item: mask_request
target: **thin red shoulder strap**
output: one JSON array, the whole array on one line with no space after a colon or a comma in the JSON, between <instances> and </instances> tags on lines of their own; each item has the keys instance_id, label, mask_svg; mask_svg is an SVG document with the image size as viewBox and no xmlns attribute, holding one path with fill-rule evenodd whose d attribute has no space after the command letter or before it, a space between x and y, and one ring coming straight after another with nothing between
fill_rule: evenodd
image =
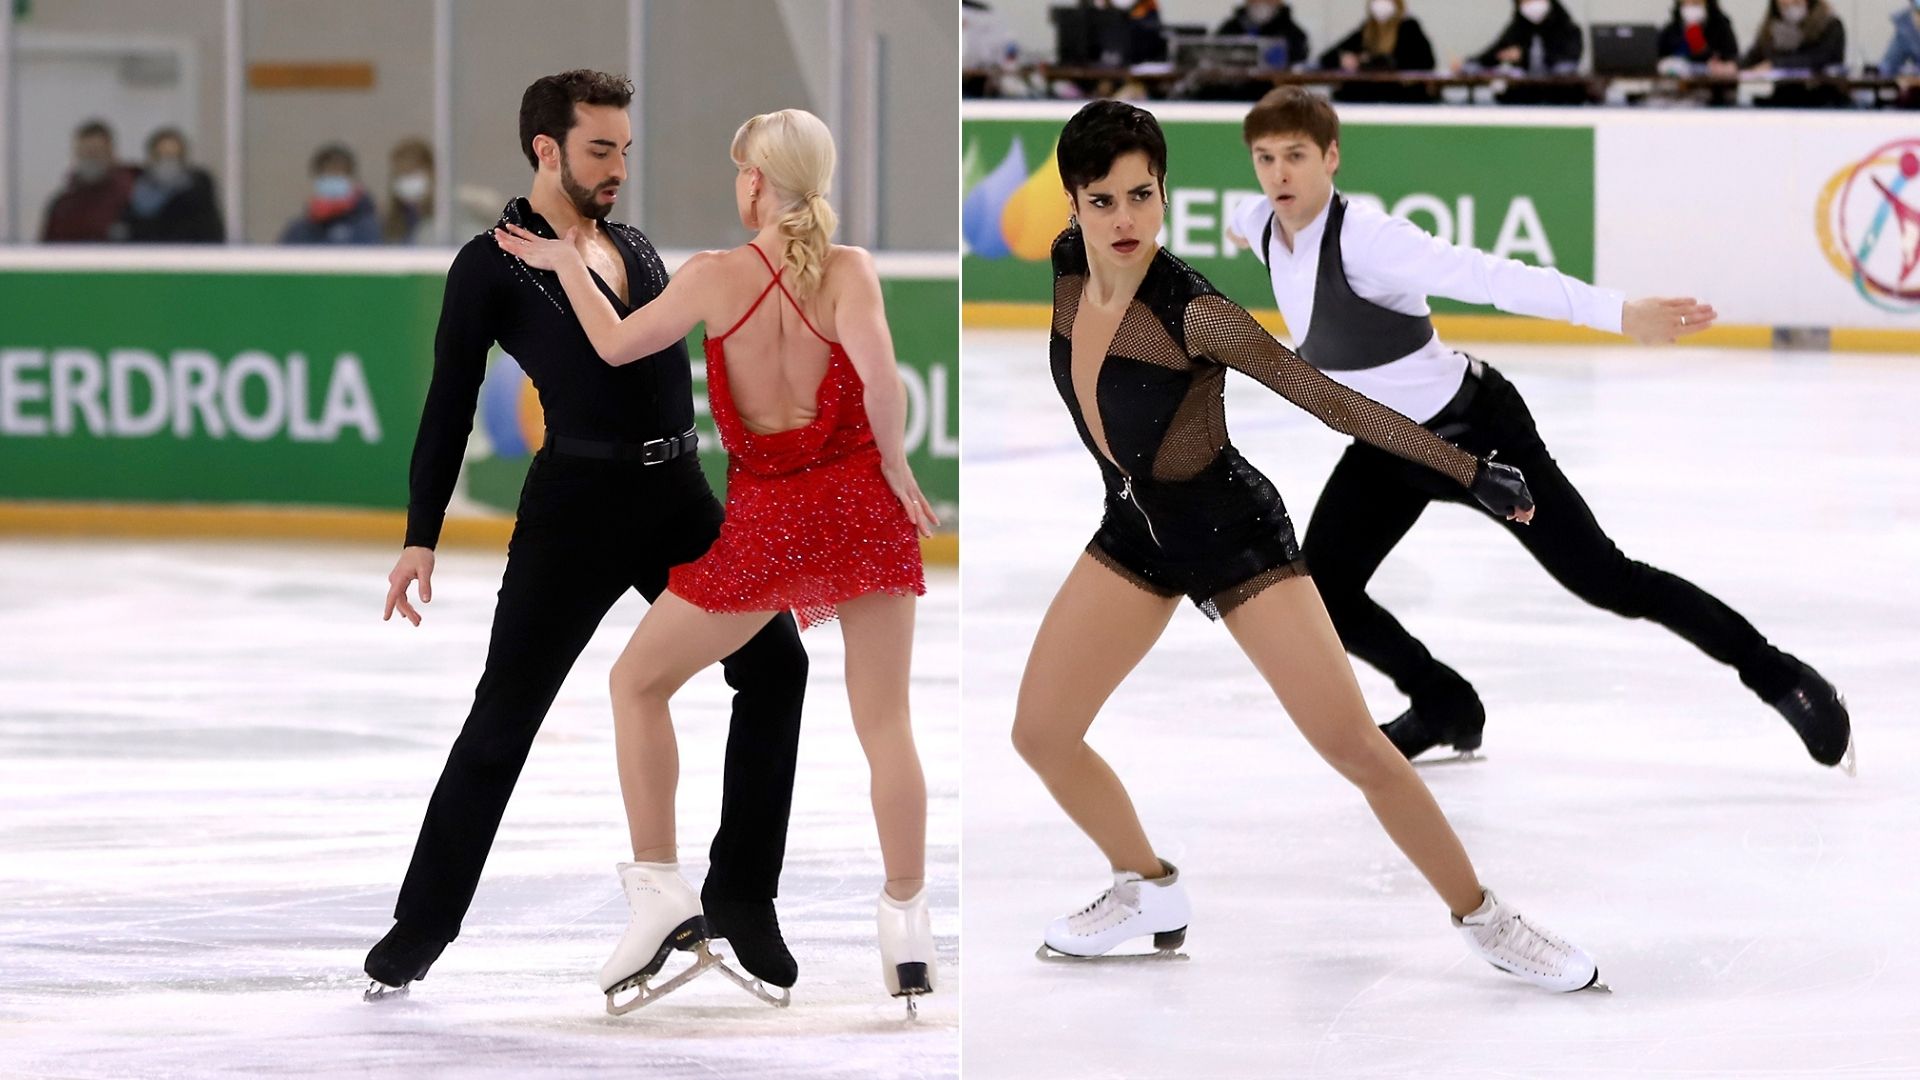
<instances>
[{"instance_id":1,"label":"thin red shoulder strap","mask_svg":"<svg viewBox=\"0 0 1920 1080\"><path fill-rule=\"evenodd\" d=\"M799 303L780 279L784 268L780 271L775 271L770 261L757 245L750 242L749 246L753 248L770 271L775 273L775 283L807 327L822 342L831 345L836 344L825 337L814 326Z\"/></svg>"},{"instance_id":2,"label":"thin red shoulder strap","mask_svg":"<svg viewBox=\"0 0 1920 1080\"><path fill-rule=\"evenodd\" d=\"M784 286L780 286L780 272L774 269L757 246L751 243L747 246L752 247L772 274L772 278L757 297L753 303L734 324L717 338L724 339L740 328L754 313L770 293L778 286L785 292Z\"/></svg>"}]
</instances>

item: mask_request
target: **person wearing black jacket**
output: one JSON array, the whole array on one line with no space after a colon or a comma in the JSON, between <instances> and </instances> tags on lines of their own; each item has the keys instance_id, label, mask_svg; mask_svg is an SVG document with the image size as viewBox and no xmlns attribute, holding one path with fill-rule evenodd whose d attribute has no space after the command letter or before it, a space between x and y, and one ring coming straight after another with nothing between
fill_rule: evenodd
<instances>
[{"instance_id":1,"label":"person wearing black jacket","mask_svg":"<svg viewBox=\"0 0 1920 1080\"><path fill-rule=\"evenodd\" d=\"M212 179L204 170L187 164L187 142L180 130L169 127L156 130L146 141L147 163L133 185L127 205L115 230L115 238L131 242L160 243L222 243L227 238Z\"/></svg>"},{"instance_id":2,"label":"person wearing black jacket","mask_svg":"<svg viewBox=\"0 0 1920 1080\"><path fill-rule=\"evenodd\" d=\"M1368 0L1368 15L1360 26L1321 56L1317 65L1322 69L1350 72L1429 72L1436 69L1435 53L1418 20L1406 14L1405 0ZM1428 103L1438 100L1436 91L1427 85L1357 82L1342 86L1333 96L1337 102L1367 102Z\"/></svg>"},{"instance_id":3,"label":"person wearing black jacket","mask_svg":"<svg viewBox=\"0 0 1920 1080\"><path fill-rule=\"evenodd\" d=\"M1845 66L1845 28L1829 0L1769 0L1768 12L1747 54L1741 60L1742 69L1757 72L1807 72L1818 74ZM1846 91L1836 86L1809 86L1803 83L1781 83L1763 104L1775 107L1844 107L1847 103Z\"/></svg>"},{"instance_id":4,"label":"person wearing black jacket","mask_svg":"<svg viewBox=\"0 0 1920 1080\"><path fill-rule=\"evenodd\" d=\"M665 589L669 567L699 558L717 537L723 512L697 462L690 366L683 342L625 367L603 363L581 327L554 272L531 269L482 232L461 249L448 272L430 383L411 462L405 547L389 579L385 610L420 624L407 590L417 581L421 603L430 601L434 550L464 456L490 347L496 342L520 364L538 391L549 430L522 489L485 663L470 712L435 788L395 910L396 925L369 953L364 968L377 984L397 989L421 977L458 933L507 803L536 733L568 672L607 611L631 588L652 601ZM798 969L781 939L772 903L783 861L808 663L791 614L781 613L721 666L734 693L719 825L701 898L711 936L727 938L743 967L770 984L792 986ZM573 228L589 237L589 263L604 293L622 316L658 297L669 281L662 260L642 232L607 219L624 180L631 83L601 72L575 71L536 80L522 97L521 146L536 171L530 196L509 202L500 220L550 239Z\"/></svg>"},{"instance_id":5,"label":"person wearing black jacket","mask_svg":"<svg viewBox=\"0 0 1920 1080\"><path fill-rule=\"evenodd\" d=\"M1661 58L1675 58L1699 65L1733 64L1738 60L1740 52L1735 30L1730 19L1721 8L1719 0L1675 0L1669 21L1659 34L1658 49Z\"/></svg>"},{"instance_id":6,"label":"person wearing black jacket","mask_svg":"<svg viewBox=\"0 0 1920 1080\"><path fill-rule=\"evenodd\" d=\"M1239 5L1216 30L1217 36L1246 36L1283 39L1287 42L1289 67L1304 65L1310 54L1307 34L1295 21L1289 4L1284 2L1259 2Z\"/></svg>"},{"instance_id":7,"label":"person wearing black jacket","mask_svg":"<svg viewBox=\"0 0 1920 1080\"><path fill-rule=\"evenodd\" d=\"M1482 68L1515 68L1535 76L1569 73L1578 66L1584 51L1584 33L1559 0L1514 0L1514 15L1497 40L1475 60ZM1506 104L1579 104L1588 100L1585 87L1537 86L1514 86L1500 95L1499 100Z\"/></svg>"}]
</instances>

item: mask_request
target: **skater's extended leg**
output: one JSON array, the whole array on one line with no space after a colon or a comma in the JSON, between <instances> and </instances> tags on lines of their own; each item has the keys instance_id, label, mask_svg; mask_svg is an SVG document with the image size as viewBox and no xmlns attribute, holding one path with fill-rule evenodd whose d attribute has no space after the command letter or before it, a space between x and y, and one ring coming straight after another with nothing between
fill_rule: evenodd
<instances>
[{"instance_id":1,"label":"skater's extended leg","mask_svg":"<svg viewBox=\"0 0 1920 1080\"><path fill-rule=\"evenodd\" d=\"M853 724L871 771L870 793L885 869L887 894L897 900L909 900L920 891L925 875L927 792L911 728L909 698L916 597L874 593L838 604L846 652L845 671Z\"/></svg>"},{"instance_id":2,"label":"skater's extended leg","mask_svg":"<svg viewBox=\"0 0 1920 1080\"><path fill-rule=\"evenodd\" d=\"M709 613L666 591L654 602L615 664L610 677L617 758L635 862L675 863L674 800L678 777L677 747L668 703L671 695L697 672L738 649L771 619L774 613Z\"/></svg>"},{"instance_id":3,"label":"skater's extended leg","mask_svg":"<svg viewBox=\"0 0 1920 1080\"><path fill-rule=\"evenodd\" d=\"M1087 554L1082 554L1049 608L1033 644L1017 697L1013 744L1074 822L1098 845L1114 869L1152 878L1164 873L1121 781L1084 739L1101 706L1161 635L1179 601L1145 592Z\"/></svg>"},{"instance_id":4,"label":"skater's extended leg","mask_svg":"<svg viewBox=\"0 0 1920 1080\"><path fill-rule=\"evenodd\" d=\"M1301 576L1281 581L1225 614L1223 622L1261 673L1312 747L1360 790L1388 834L1445 901L1456 917L1470 914L1483 903L1483 890L1462 845L1419 775L1371 721L1354 675L1310 577Z\"/></svg>"}]
</instances>

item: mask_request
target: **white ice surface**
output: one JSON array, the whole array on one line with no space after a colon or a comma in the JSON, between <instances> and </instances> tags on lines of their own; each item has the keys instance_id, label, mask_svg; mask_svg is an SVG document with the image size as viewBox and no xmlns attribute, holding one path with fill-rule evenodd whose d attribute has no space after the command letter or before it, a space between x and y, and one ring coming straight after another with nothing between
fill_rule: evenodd
<instances>
[{"instance_id":1,"label":"white ice surface","mask_svg":"<svg viewBox=\"0 0 1920 1080\"><path fill-rule=\"evenodd\" d=\"M613 609L567 682L531 753L462 934L406 1000L362 1004L361 958L385 929L428 797L480 674L502 557L443 552L422 628L378 620L391 549L289 545L0 542L0 1077L608 1076L947 1077L957 1075L958 585L952 571L932 574L916 632L914 706L930 792L930 884L942 984L912 1025L881 988L872 914L882 875L867 794L867 769L848 720L837 626L806 632L812 672L779 914L802 973L790 1010L771 1010L713 973L627 1018L607 1018L594 978L627 919L612 864L626 855L605 675L645 607L633 594ZM678 803L683 866L697 886L718 815L727 690L715 669L675 700L684 775Z\"/></svg>"},{"instance_id":2,"label":"white ice surface","mask_svg":"<svg viewBox=\"0 0 1920 1080\"><path fill-rule=\"evenodd\" d=\"M1920 734L1914 720L1920 622L1920 369L1912 357L1516 346L1478 348L1523 390L1550 449L1627 554L1693 579L1829 676L1849 699L1859 739L1858 779L1813 765L1789 727L1724 669L1663 629L1598 612L1561 590L1501 531L1461 506L1433 506L1375 577L1374 594L1481 691L1489 710L1484 763L1425 771L1488 885L1595 953L1615 995L1550 996L1469 960L1440 903L1378 828L1361 799L1309 751L1224 630L1187 606L1095 724L1089 739L1125 779L1157 849L1180 866L1195 907L1186 963L1100 968L1037 963L1031 955L1045 921L1093 899L1107 878L1104 863L1009 747L1014 690L1040 615L1099 520L1098 476L1048 378L1042 333L968 331L965 353L965 912L967 993L962 1055L968 1077L1920 1077L1920 996L1914 993L1919 900ZM1233 377L1228 412L1235 443L1278 484L1300 531L1345 440L1252 382ZM1362 666L1361 685L1378 719L1404 707L1388 680Z\"/></svg>"}]
</instances>

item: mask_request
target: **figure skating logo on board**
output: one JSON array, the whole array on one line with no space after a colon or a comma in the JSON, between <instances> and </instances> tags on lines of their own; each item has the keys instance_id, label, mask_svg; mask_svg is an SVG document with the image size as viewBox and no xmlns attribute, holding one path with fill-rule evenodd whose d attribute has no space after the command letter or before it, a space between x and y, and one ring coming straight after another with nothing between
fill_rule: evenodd
<instances>
[{"instance_id":1,"label":"figure skating logo on board","mask_svg":"<svg viewBox=\"0 0 1920 1080\"><path fill-rule=\"evenodd\" d=\"M1920 174L1920 140L1908 139L1885 144L1857 162L1841 168L1823 184L1817 203L1815 227L1823 253L1831 265L1851 283L1862 298L1881 310L1898 313L1920 313L1920 281L1913 276L1920 265L1920 188L1911 194L1905 191Z\"/></svg>"},{"instance_id":2,"label":"figure skating logo on board","mask_svg":"<svg viewBox=\"0 0 1920 1080\"><path fill-rule=\"evenodd\" d=\"M1068 224L1068 207L1052 146L1032 174L1028 173L1023 141L1016 133L1001 161L968 189L962 203L962 231L969 255L987 259L1015 258L1027 261L1048 260L1053 240ZM966 151L965 173L972 176L979 167L980 143L971 140Z\"/></svg>"}]
</instances>

